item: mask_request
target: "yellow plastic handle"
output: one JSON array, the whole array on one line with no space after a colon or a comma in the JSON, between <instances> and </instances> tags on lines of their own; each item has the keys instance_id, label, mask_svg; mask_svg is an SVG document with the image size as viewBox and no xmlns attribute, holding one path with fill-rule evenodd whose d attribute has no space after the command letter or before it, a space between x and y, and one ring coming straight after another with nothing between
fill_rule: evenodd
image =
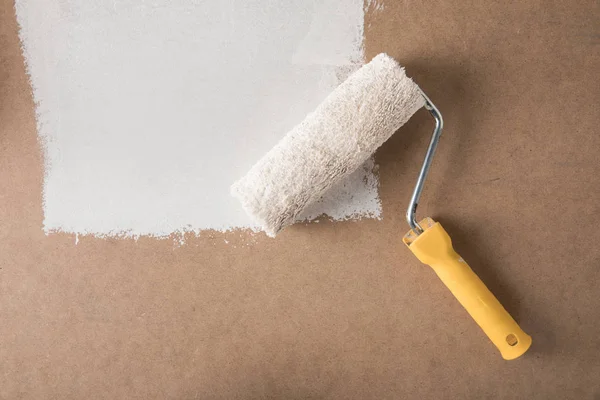
<instances>
[{"instance_id":1,"label":"yellow plastic handle","mask_svg":"<svg viewBox=\"0 0 600 400\"><path fill-rule=\"evenodd\" d=\"M438 276L477 323L499 350L503 358L507 360L515 359L525 353L532 343L531 337L524 332L491 292L460 256L453 249L450 237L439 223L427 218L420 225L426 230L417 237L412 230L405 236L403 240L420 261L432 267Z\"/></svg>"}]
</instances>

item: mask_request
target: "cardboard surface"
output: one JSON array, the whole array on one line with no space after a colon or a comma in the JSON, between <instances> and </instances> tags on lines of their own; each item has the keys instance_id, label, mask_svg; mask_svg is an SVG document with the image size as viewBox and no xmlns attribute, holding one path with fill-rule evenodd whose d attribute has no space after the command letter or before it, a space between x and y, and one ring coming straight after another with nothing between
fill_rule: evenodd
<instances>
[{"instance_id":1,"label":"cardboard surface","mask_svg":"<svg viewBox=\"0 0 600 400\"><path fill-rule=\"evenodd\" d=\"M365 43L368 59L383 50L398 59L444 113L446 127L418 215L438 218L453 237L456 248L533 338L532 349L521 359L506 363L428 267L422 266L399 240L407 229L403 215L433 125L422 110L377 153L385 220L295 226L274 240L242 233L208 233L179 247L171 240L132 240L100 239L63 234L45 236L42 231L43 160L35 129L34 107L20 52L12 1L0 0L0 399L74 398L213 399L298 398L463 398L592 399L600 397L600 305L597 286L600 279L600 177L598 173L600 98L599 7L597 1L549 2L440 1L423 4L386 0L383 11L371 10L367 18Z\"/></svg>"}]
</instances>

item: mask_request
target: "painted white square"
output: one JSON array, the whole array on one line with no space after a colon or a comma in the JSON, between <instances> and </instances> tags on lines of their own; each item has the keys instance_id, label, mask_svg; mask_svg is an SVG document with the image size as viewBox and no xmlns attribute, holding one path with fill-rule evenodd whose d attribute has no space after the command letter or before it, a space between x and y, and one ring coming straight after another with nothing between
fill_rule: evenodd
<instances>
[{"instance_id":1,"label":"painted white square","mask_svg":"<svg viewBox=\"0 0 600 400\"><path fill-rule=\"evenodd\" d=\"M363 0L224 0L220 1L158 0L16 0L23 45L36 101L39 132L45 147L46 171L44 186L44 229L48 232L57 231L98 234L166 235L179 230L227 229L253 226L239 205L229 194L229 186L336 87L348 72L362 64ZM343 184L311 214L326 212L335 218L380 215L376 178L371 171L372 163Z\"/></svg>"}]
</instances>

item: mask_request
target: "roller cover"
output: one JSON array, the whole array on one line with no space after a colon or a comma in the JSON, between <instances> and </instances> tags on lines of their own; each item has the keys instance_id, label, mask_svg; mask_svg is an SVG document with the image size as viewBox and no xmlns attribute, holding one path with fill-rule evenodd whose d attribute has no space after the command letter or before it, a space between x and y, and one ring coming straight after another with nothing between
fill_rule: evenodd
<instances>
[{"instance_id":1,"label":"roller cover","mask_svg":"<svg viewBox=\"0 0 600 400\"><path fill-rule=\"evenodd\" d=\"M333 185L357 169L397 130L419 109L424 106L425 101L418 86L405 74L404 68L388 55L381 54L355 72L323 101L314 112L310 114L249 170L246 175L232 185L231 192L241 203L246 212L254 219L269 236L274 236L283 228L293 223L306 207L319 199Z\"/></svg>"}]
</instances>

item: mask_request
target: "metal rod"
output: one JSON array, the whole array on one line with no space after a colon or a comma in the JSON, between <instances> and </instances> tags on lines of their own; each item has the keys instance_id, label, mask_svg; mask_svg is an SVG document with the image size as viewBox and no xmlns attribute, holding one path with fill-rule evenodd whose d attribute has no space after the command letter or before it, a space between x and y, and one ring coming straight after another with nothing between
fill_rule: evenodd
<instances>
[{"instance_id":1,"label":"metal rod","mask_svg":"<svg viewBox=\"0 0 600 400\"><path fill-rule=\"evenodd\" d=\"M409 225L417 234L421 234L424 230L418 223L415 218L416 211L426 178L437 146L443 129L443 119L441 114L439 111L426 95L422 91L422 94L426 101L425 107L433 116L436 122L432 137L421 169L406 213L406 218Z\"/></svg>"}]
</instances>

